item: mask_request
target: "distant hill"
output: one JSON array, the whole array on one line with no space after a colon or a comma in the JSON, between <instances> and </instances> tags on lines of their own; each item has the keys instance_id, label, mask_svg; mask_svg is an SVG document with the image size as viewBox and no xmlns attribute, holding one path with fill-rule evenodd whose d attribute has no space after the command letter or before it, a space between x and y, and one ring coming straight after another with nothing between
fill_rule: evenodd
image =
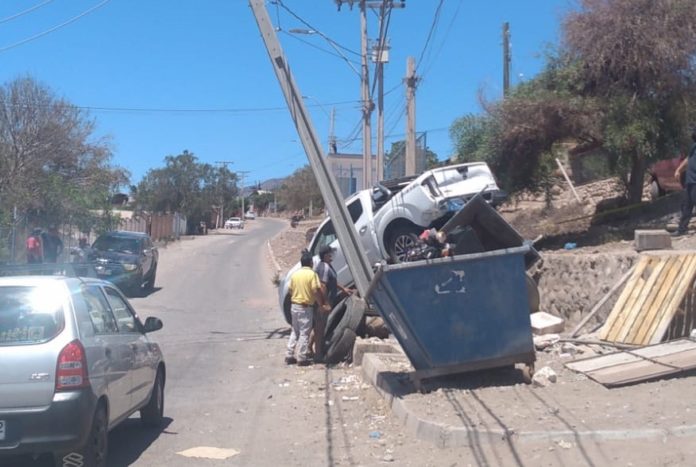
<instances>
[{"instance_id":1,"label":"distant hill","mask_svg":"<svg viewBox=\"0 0 696 467\"><path fill-rule=\"evenodd\" d=\"M285 178L272 178L274 179L269 179L260 183L262 184L260 184L262 190L266 190L270 191L275 190L281 187L285 180Z\"/></svg>"}]
</instances>

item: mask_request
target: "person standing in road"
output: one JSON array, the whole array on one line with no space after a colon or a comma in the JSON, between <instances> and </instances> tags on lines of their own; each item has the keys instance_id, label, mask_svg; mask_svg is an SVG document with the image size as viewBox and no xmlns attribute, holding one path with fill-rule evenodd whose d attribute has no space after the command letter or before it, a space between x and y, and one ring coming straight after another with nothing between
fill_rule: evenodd
<instances>
[{"instance_id":1,"label":"person standing in road","mask_svg":"<svg viewBox=\"0 0 696 467\"><path fill-rule=\"evenodd\" d=\"M42 233L42 237L44 260L48 263L56 263L58 258L63 250L64 246L59 233L55 226L51 226L48 232Z\"/></svg>"},{"instance_id":2,"label":"person standing in road","mask_svg":"<svg viewBox=\"0 0 696 467\"><path fill-rule=\"evenodd\" d=\"M696 204L696 128L692 128L691 137L693 143L686 158L681 163L676 170L674 175L676 180L681 182L681 175L686 172L684 192L684 197L682 205L681 216L677 231L671 235L676 236L687 235L689 223L693 214L693 209Z\"/></svg>"},{"instance_id":3,"label":"person standing in road","mask_svg":"<svg viewBox=\"0 0 696 467\"><path fill-rule=\"evenodd\" d=\"M35 228L32 232L28 237L26 241L26 251L27 263L31 264L42 263L43 259L41 236L41 229Z\"/></svg>"},{"instance_id":4,"label":"person standing in road","mask_svg":"<svg viewBox=\"0 0 696 467\"><path fill-rule=\"evenodd\" d=\"M290 280L292 328L288 342L285 363L292 364L296 363L300 366L305 366L311 363L309 355L309 341L313 318L313 308L315 304L324 309L329 307L324 298L318 276L312 268L313 262L311 254L304 250L301 259L301 268L292 274ZM299 346L297 358L295 356L295 349Z\"/></svg>"},{"instance_id":5,"label":"person standing in road","mask_svg":"<svg viewBox=\"0 0 696 467\"><path fill-rule=\"evenodd\" d=\"M314 317L313 338L315 361L321 361L324 356L324 337L327 319L330 311L337 301L339 288L346 295L350 293L349 290L339 285L337 281L337 274L331 263L333 258L334 249L329 245L325 245L320 248L319 253L320 261L314 269L318 276L321 283L323 295L326 299L326 302L329 306L327 311L317 307Z\"/></svg>"}]
</instances>

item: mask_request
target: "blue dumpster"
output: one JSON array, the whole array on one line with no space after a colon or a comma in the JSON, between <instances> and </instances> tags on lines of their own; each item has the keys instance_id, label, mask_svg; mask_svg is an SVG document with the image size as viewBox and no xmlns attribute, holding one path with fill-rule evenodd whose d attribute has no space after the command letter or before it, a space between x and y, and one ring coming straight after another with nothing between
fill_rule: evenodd
<instances>
[{"instance_id":1,"label":"blue dumpster","mask_svg":"<svg viewBox=\"0 0 696 467\"><path fill-rule=\"evenodd\" d=\"M382 266L377 273L370 292L370 298L398 340L415 369L419 378L424 378L521 363L525 363L531 375L535 358L531 328L525 276L525 255L529 254L530 246L520 247L428 260Z\"/></svg>"}]
</instances>

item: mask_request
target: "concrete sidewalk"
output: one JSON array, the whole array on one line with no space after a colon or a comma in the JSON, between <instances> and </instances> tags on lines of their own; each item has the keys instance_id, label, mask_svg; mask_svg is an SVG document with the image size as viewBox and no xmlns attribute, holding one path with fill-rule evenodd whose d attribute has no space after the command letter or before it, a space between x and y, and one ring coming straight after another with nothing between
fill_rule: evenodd
<instances>
[{"instance_id":1,"label":"concrete sidewalk","mask_svg":"<svg viewBox=\"0 0 696 467\"><path fill-rule=\"evenodd\" d=\"M525 384L519 371L507 369L490 370L434 380L427 385L431 392L423 393L417 391L409 378L413 369L397 342L390 339L388 353L383 352L385 344L357 342L355 364L361 366L364 379L371 383L387 403L394 415L412 436L443 448L475 446L484 443L508 443L547 441L557 444L573 444L581 446L583 442L634 440L664 440L669 437L690 437L696 435L696 412L685 395L692 393L696 377L688 376L609 390L569 370L559 370L559 382L544 388Z\"/></svg>"}]
</instances>

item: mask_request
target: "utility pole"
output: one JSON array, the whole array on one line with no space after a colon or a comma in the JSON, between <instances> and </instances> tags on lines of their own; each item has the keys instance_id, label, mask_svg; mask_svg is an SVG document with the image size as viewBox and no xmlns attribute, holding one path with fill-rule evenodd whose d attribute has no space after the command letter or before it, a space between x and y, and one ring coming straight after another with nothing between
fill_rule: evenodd
<instances>
[{"instance_id":1,"label":"utility pole","mask_svg":"<svg viewBox=\"0 0 696 467\"><path fill-rule=\"evenodd\" d=\"M225 223L224 214L224 184L225 180L223 180L223 184L221 188L221 201L219 215L219 227L217 222L216 224L216 228L220 228L224 227L224 221ZM226 171L227 166L234 163L233 161L216 161L216 164L219 164L223 166Z\"/></svg>"},{"instance_id":2,"label":"utility pole","mask_svg":"<svg viewBox=\"0 0 696 467\"><path fill-rule=\"evenodd\" d=\"M405 8L405 0L396 1L384 0L378 1L356 0L334 0L340 10L343 4L347 2L351 10L355 1L359 1L361 20L361 91L363 107L363 189L371 187L373 183L372 176L373 162L371 144L371 114L374 108L370 93L369 82L367 22L367 8L380 9L380 17L382 22L386 8ZM380 86L379 92L380 110L377 142L378 146L377 167L377 176L380 181L383 176L383 150L384 146L383 111L383 65L381 61L384 47L384 40L378 45L376 77Z\"/></svg>"},{"instance_id":3,"label":"utility pole","mask_svg":"<svg viewBox=\"0 0 696 467\"><path fill-rule=\"evenodd\" d=\"M244 180L247 174L251 172L248 171L236 171L235 173L239 175L240 177L241 188L240 192L241 198L241 219L243 220L245 215L244 194Z\"/></svg>"},{"instance_id":4,"label":"utility pole","mask_svg":"<svg viewBox=\"0 0 696 467\"><path fill-rule=\"evenodd\" d=\"M510 38L509 23L505 22L503 25L503 86L504 98L508 95L510 84L510 66L511 62L510 43Z\"/></svg>"},{"instance_id":5,"label":"utility pole","mask_svg":"<svg viewBox=\"0 0 696 467\"><path fill-rule=\"evenodd\" d=\"M329 139L328 150L329 154L334 153L332 154L337 154L337 143L335 135L335 107L332 107L330 115Z\"/></svg>"},{"instance_id":6,"label":"utility pole","mask_svg":"<svg viewBox=\"0 0 696 467\"><path fill-rule=\"evenodd\" d=\"M417 78L415 72L415 61L414 57L408 57L407 62L407 69L405 81L406 85L407 113L406 145L405 160L405 176L416 175L416 136L415 132L416 122L415 99L415 93L417 82Z\"/></svg>"}]
</instances>

